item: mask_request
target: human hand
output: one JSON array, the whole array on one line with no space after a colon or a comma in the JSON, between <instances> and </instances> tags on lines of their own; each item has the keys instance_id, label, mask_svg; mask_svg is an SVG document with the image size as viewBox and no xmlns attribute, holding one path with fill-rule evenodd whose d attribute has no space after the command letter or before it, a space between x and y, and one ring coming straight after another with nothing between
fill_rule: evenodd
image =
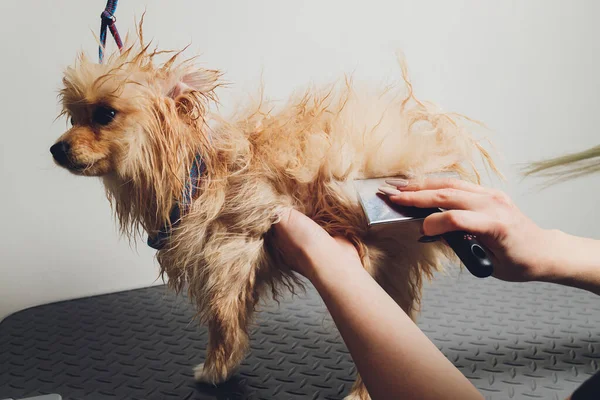
<instances>
[{"instance_id":1,"label":"human hand","mask_svg":"<svg viewBox=\"0 0 600 400\"><path fill-rule=\"evenodd\" d=\"M279 222L272 227L276 244L290 265L294 270L312 281L318 272L318 268L325 268L333 258L338 258L361 262L355 248L347 239L340 237L332 237L327 232L311 219L297 210L290 208L281 213Z\"/></svg>"},{"instance_id":2,"label":"human hand","mask_svg":"<svg viewBox=\"0 0 600 400\"><path fill-rule=\"evenodd\" d=\"M489 249L494 265L494 276L499 279L510 281L521 281L540 280L551 273L548 267L551 263L550 256L555 235L553 231L543 230L521 212L505 193L456 179L431 178L420 182L414 182L390 179L387 183L398 188L383 187L379 189L393 202L403 206L412 206L422 208L440 208L446 211L428 216L423 222L423 233L428 236L437 236L448 232L462 230L473 234Z\"/></svg>"}]
</instances>

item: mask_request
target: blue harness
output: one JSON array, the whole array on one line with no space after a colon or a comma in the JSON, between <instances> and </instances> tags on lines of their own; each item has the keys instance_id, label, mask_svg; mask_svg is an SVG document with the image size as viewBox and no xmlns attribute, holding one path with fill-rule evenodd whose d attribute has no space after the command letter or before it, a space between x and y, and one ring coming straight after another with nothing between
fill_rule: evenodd
<instances>
[{"instance_id":1,"label":"blue harness","mask_svg":"<svg viewBox=\"0 0 600 400\"><path fill-rule=\"evenodd\" d=\"M147 242L148 246L160 251L165 245L169 238L173 228L174 228L179 224L182 217L189 211L192 202L198 190L200 178L205 170L205 164L199 154L197 154L192 165L189 175L189 178L186 182L182 195L181 201L176 203L170 213L169 219L169 223L164 225L155 236L149 236Z\"/></svg>"}]
</instances>

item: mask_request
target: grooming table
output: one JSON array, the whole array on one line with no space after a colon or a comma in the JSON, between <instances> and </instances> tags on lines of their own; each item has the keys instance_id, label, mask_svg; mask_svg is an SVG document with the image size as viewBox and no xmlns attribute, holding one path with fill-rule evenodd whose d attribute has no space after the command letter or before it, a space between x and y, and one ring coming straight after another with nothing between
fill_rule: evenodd
<instances>
[{"instance_id":1,"label":"grooming table","mask_svg":"<svg viewBox=\"0 0 600 400\"><path fill-rule=\"evenodd\" d=\"M203 361L207 342L207 331L191 321L194 312L184 297L175 298L164 286L153 287L44 305L16 313L0 323L0 398L20 398L55 392L65 399L145 399L341 399L351 387L355 370L349 354L318 295L312 288L302 297L264 306L252 331L251 352L231 381L217 387L193 383L192 367ZM582 382L598 370L600 359L600 298L579 290L541 283L518 284L501 282L493 279L478 280L464 273L437 277L433 283L426 286L420 326L452 362L490 399L564 399Z\"/></svg>"}]
</instances>

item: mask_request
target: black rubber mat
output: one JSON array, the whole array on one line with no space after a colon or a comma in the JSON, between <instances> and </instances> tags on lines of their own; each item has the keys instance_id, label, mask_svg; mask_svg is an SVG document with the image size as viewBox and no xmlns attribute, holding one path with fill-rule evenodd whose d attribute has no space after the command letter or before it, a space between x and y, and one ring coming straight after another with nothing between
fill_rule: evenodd
<instances>
[{"instance_id":1,"label":"black rubber mat","mask_svg":"<svg viewBox=\"0 0 600 400\"><path fill-rule=\"evenodd\" d=\"M0 398L32 396L47 393L58 393L65 399L315 399L341 399L351 387L355 370L350 357L317 294L311 290L303 297L265 306L252 333L251 352L239 371L229 382L217 388L193 383L192 367L203 361L207 338L206 330L191 322L193 311L184 298L175 298L164 286L155 287L45 305L20 312L9 317L0 324ZM459 276L440 277L426 288L420 326L454 364L490 399L563 399L600 367L600 298L582 291L546 284L507 284L492 279L477 280L464 273Z\"/></svg>"}]
</instances>

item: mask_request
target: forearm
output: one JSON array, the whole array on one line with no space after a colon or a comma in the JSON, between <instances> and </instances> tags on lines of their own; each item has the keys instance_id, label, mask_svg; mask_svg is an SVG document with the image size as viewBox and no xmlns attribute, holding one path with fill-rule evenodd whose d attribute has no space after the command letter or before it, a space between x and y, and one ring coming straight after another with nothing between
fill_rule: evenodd
<instances>
[{"instance_id":1,"label":"forearm","mask_svg":"<svg viewBox=\"0 0 600 400\"><path fill-rule=\"evenodd\" d=\"M481 395L467 379L460 373L422 332L407 315L380 287L362 267L359 261L323 251L322 254L311 254L310 259L315 265L311 280L321 295L339 330L351 354L359 372L373 400L394 398L413 399L438 399L445 398L482 399Z\"/></svg>"},{"instance_id":2,"label":"forearm","mask_svg":"<svg viewBox=\"0 0 600 400\"><path fill-rule=\"evenodd\" d=\"M574 287L590 291L596 294L600 295L600 241L591 239L573 236L560 231L552 231L551 234L553 238L551 242L552 255L549 259L548 264L547 271L540 280Z\"/></svg>"}]
</instances>

